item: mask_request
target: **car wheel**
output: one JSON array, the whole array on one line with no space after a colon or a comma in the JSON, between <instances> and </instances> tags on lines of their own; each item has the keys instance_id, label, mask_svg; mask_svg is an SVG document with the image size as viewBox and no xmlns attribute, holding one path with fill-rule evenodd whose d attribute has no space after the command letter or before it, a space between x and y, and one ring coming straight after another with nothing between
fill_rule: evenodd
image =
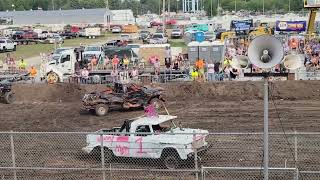
<instances>
[{"instance_id":1,"label":"car wheel","mask_svg":"<svg viewBox=\"0 0 320 180\"><path fill-rule=\"evenodd\" d=\"M181 161L178 154L174 151L167 151L163 157L163 159L162 159L164 167L168 169L178 169L180 167L181 163L180 161Z\"/></svg>"},{"instance_id":2,"label":"car wheel","mask_svg":"<svg viewBox=\"0 0 320 180\"><path fill-rule=\"evenodd\" d=\"M155 109L160 110L162 107L163 109L163 104L164 102L158 98L152 98L149 103L149 104L154 106Z\"/></svg>"},{"instance_id":3,"label":"car wheel","mask_svg":"<svg viewBox=\"0 0 320 180\"><path fill-rule=\"evenodd\" d=\"M96 115L102 117L100 116L105 116L108 112L109 111L109 107L105 104L99 104L95 107L95 111Z\"/></svg>"},{"instance_id":4,"label":"car wheel","mask_svg":"<svg viewBox=\"0 0 320 180\"><path fill-rule=\"evenodd\" d=\"M8 104L12 104L14 101L15 100L12 92L6 92L4 96L5 103Z\"/></svg>"}]
</instances>

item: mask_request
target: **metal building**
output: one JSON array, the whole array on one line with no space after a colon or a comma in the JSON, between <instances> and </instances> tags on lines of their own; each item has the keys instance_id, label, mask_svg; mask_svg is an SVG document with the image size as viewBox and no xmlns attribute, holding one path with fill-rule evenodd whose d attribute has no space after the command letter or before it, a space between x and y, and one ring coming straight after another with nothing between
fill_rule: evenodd
<instances>
[{"instance_id":1,"label":"metal building","mask_svg":"<svg viewBox=\"0 0 320 180\"><path fill-rule=\"evenodd\" d=\"M182 0L182 6L183 12L195 13L200 11L201 10L199 1L201 0Z\"/></svg>"}]
</instances>

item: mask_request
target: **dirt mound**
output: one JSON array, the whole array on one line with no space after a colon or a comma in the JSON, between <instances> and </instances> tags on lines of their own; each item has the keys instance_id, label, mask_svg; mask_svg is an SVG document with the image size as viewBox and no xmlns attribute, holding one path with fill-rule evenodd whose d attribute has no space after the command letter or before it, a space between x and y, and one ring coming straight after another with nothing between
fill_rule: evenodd
<instances>
[{"instance_id":1,"label":"dirt mound","mask_svg":"<svg viewBox=\"0 0 320 180\"><path fill-rule=\"evenodd\" d=\"M254 100L263 98L263 82L218 82L214 83L187 83L169 84L162 86L166 89L168 98L179 100L180 99L204 98L224 101L243 100ZM274 82L270 83L270 91L276 99L286 99L290 100L305 99L320 99L320 81L282 81L280 82Z\"/></svg>"},{"instance_id":2,"label":"dirt mound","mask_svg":"<svg viewBox=\"0 0 320 180\"><path fill-rule=\"evenodd\" d=\"M166 90L166 98L173 100L184 100L196 98L199 99L203 98L212 100L221 101L248 100L255 100L263 98L263 82L233 82L199 83L189 82L191 83L175 83L162 85L160 86ZM29 84L18 84L13 86L14 91L18 102L79 102L85 93L95 91L99 91L105 88L105 85L89 85L63 84L48 85L44 84L37 84L33 85ZM297 100L314 99L320 99L320 81L285 81L281 82L272 82L269 90L273 92L273 96L277 99Z\"/></svg>"},{"instance_id":3,"label":"dirt mound","mask_svg":"<svg viewBox=\"0 0 320 180\"><path fill-rule=\"evenodd\" d=\"M100 87L98 86L93 86L89 87L73 84L57 84L53 85L39 84L18 84L13 86L13 91L18 102L71 102L80 101L84 94L89 91L93 91Z\"/></svg>"}]
</instances>

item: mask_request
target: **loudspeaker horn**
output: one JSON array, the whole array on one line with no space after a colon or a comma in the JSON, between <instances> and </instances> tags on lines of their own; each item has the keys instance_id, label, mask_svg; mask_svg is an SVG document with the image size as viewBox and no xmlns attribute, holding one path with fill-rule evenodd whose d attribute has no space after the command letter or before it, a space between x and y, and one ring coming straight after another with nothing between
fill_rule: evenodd
<instances>
[{"instance_id":1,"label":"loudspeaker horn","mask_svg":"<svg viewBox=\"0 0 320 180\"><path fill-rule=\"evenodd\" d=\"M283 62L282 62L286 69L293 70L297 69L303 66L304 66L304 54L290 54L286 56L285 56L283 60Z\"/></svg>"},{"instance_id":2,"label":"loudspeaker horn","mask_svg":"<svg viewBox=\"0 0 320 180\"><path fill-rule=\"evenodd\" d=\"M238 55L240 56L235 56L232 60L230 64L232 68L237 69L246 69L249 65L249 59L248 57L243 55Z\"/></svg>"},{"instance_id":3,"label":"loudspeaker horn","mask_svg":"<svg viewBox=\"0 0 320 180\"><path fill-rule=\"evenodd\" d=\"M276 38L272 36L264 35L255 38L250 44L248 50L248 56L251 63L256 66L263 69L268 69L273 67L281 62L283 58L284 52L282 43Z\"/></svg>"}]
</instances>

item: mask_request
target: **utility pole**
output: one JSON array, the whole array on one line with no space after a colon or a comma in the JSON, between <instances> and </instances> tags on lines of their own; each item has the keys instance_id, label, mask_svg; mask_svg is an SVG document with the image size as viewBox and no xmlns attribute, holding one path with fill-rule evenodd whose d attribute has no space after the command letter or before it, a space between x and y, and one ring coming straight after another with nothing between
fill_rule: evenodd
<instances>
[{"instance_id":1,"label":"utility pole","mask_svg":"<svg viewBox=\"0 0 320 180\"><path fill-rule=\"evenodd\" d=\"M289 0L289 5L288 3L289 7L288 5L289 9L289 12L291 12L291 0Z\"/></svg>"},{"instance_id":2,"label":"utility pole","mask_svg":"<svg viewBox=\"0 0 320 180\"><path fill-rule=\"evenodd\" d=\"M219 17L220 15L220 0L218 0L217 11Z\"/></svg>"},{"instance_id":3,"label":"utility pole","mask_svg":"<svg viewBox=\"0 0 320 180\"><path fill-rule=\"evenodd\" d=\"M165 24L166 18L165 14L166 8L166 4L165 0L163 0L163 10L162 8L163 16L163 24L162 25L163 33L165 33Z\"/></svg>"},{"instance_id":4,"label":"utility pole","mask_svg":"<svg viewBox=\"0 0 320 180\"><path fill-rule=\"evenodd\" d=\"M170 0L168 0L168 14L170 20L171 5L171 4Z\"/></svg>"},{"instance_id":5,"label":"utility pole","mask_svg":"<svg viewBox=\"0 0 320 180\"><path fill-rule=\"evenodd\" d=\"M54 12L55 9L54 0L52 0L52 9Z\"/></svg>"},{"instance_id":6,"label":"utility pole","mask_svg":"<svg viewBox=\"0 0 320 180\"><path fill-rule=\"evenodd\" d=\"M211 0L211 10L210 8L211 12L211 18L213 15L213 0Z\"/></svg>"},{"instance_id":7,"label":"utility pole","mask_svg":"<svg viewBox=\"0 0 320 180\"><path fill-rule=\"evenodd\" d=\"M262 0L263 2L263 16L265 13L265 2L266 1Z\"/></svg>"},{"instance_id":8,"label":"utility pole","mask_svg":"<svg viewBox=\"0 0 320 180\"><path fill-rule=\"evenodd\" d=\"M235 0L234 4L235 3L234 5L235 7L234 6L235 10L235 14L237 11L237 0Z\"/></svg>"}]
</instances>

